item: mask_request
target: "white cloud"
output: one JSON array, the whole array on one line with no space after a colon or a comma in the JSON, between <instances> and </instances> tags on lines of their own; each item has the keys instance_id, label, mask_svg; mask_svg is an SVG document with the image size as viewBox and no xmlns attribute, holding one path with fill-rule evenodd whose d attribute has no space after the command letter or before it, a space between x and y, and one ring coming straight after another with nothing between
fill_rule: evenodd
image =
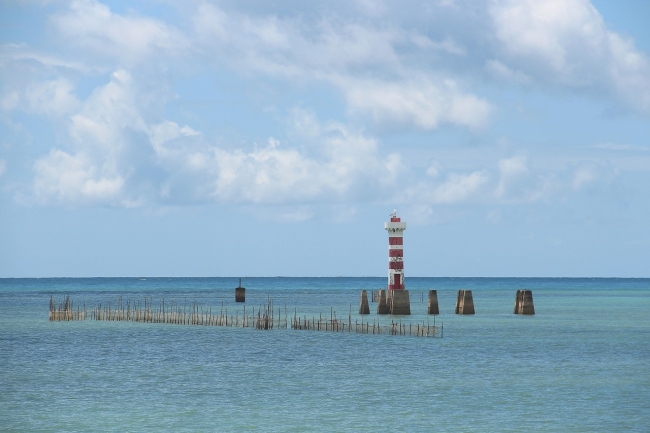
<instances>
[{"instance_id":1,"label":"white cloud","mask_svg":"<svg viewBox=\"0 0 650 433\"><path fill-rule=\"evenodd\" d=\"M31 83L23 90L16 90L4 95L0 104L1 108L6 111L20 109L26 112L56 116L63 116L77 109L79 105L79 101L73 91L73 86L71 82L63 78Z\"/></svg>"},{"instance_id":2,"label":"white cloud","mask_svg":"<svg viewBox=\"0 0 650 433\"><path fill-rule=\"evenodd\" d=\"M17 44L11 43L6 44L0 44L0 65L8 69L11 64L35 62L46 68L58 69L88 73L94 70L86 66L83 62L66 60L58 57L49 53L44 53L33 50L27 44L21 43Z\"/></svg>"},{"instance_id":3,"label":"white cloud","mask_svg":"<svg viewBox=\"0 0 650 433\"><path fill-rule=\"evenodd\" d=\"M498 164L500 179L496 189L496 193L497 197L502 198L506 197L510 192L517 187L517 183L525 179L529 173L526 158L521 156L517 156L512 158L499 160Z\"/></svg>"},{"instance_id":4,"label":"white cloud","mask_svg":"<svg viewBox=\"0 0 650 433\"><path fill-rule=\"evenodd\" d=\"M562 201L575 194L600 190L618 176L618 170L606 161L597 162L582 160L575 162L566 161L558 166L557 160L552 163L558 167L551 169L536 168L529 162L529 158L521 155L497 159L492 166L477 170L464 171L455 169L445 170L439 161L433 161L426 170L427 177L411 179L405 186L406 193L400 202L421 210L416 213L420 219L424 218L429 206L445 206L463 204L501 205L511 205L541 202ZM498 215L491 215L490 219L496 219Z\"/></svg>"},{"instance_id":5,"label":"white cloud","mask_svg":"<svg viewBox=\"0 0 650 433\"><path fill-rule=\"evenodd\" d=\"M501 159L497 162L498 172L498 182L493 190L494 202L499 203L531 203L539 201L550 200L564 195L568 187L566 182L561 179L567 176L563 170L542 170L531 167L527 157L520 155Z\"/></svg>"},{"instance_id":6,"label":"white cloud","mask_svg":"<svg viewBox=\"0 0 650 433\"><path fill-rule=\"evenodd\" d=\"M442 170L442 165L439 161L435 160L430 161L430 162L426 172L427 175L433 178L437 177L441 174Z\"/></svg>"},{"instance_id":7,"label":"white cloud","mask_svg":"<svg viewBox=\"0 0 650 433\"><path fill-rule=\"evenodd\" d=\"M427 166L410 167L400 153L382 149L394 142L367 135L366 122L428 132L446 125L475 129L487 126L497 106L473 90L486 73L507 81L532 86L549 84L609 93L639 108L649 107L649 60L628 40L607 30L600 15L587 0L568 0L564 2L492 0L489 10L477 6L476 15L494 20L493 39L481 28L431 36L391 18L391 5L357 1L350 9L363 8L369 16L385 16L381 23L355 16L246 13L238 5L222 8L206 2L192 3L178 26L132 12L117 13L97 1L72 1L67 9L52 16L53 35L70 47L69 58L38 54L25 45L5 45L0 60L0 74L19 76L24 70L29 78L4 81L0 105L4 111L19 110L45 115L59 126L55 144L50 143L34 164L33 196L43 203L131 206L135 204L230 203L276 206L280 219L299 220L313 214L312 202L342 204L358 201L401 201L429 214L433 205L534 202L594 188L611 178L612 169L582 162L562 169L540 170L525 156L496 155L489 161L457 163L438 156ZM290 130L256 131L256 137L270 137L262 144L218 138L222 131L198 131L196 125L209 124L196 113L171 104L180 55L201 64L208 71L201 79L226 70L247 84L264 82L282 95L287 87L308 99L334 89L333 104L343 104L351 123L323 121L307 109L294 109L288 121L278 120L284 107L273 107L277 124L288 125ZM98 79L96 63L113 71L108 81L90 90L86 86ZM599 149L618 150L644 150L605 144ZM455 1L450 13L464 14ZM222 98L212 88L205 98ZM310 106L294 100L286 105Z\"/></svg>"},{"instance_id":8,"label":"white cloud","mask_svg":"<svg viewBox=\"0 0 650 433\"><path fill-rule=\"evenodd\" d=\"M490 10L495 28L496 39L501 43L503 58L490 61L488 65L495 72L520 78L531 76L540 81L609 94L640 111L650 111L650 59L636 48L633 42L607 29L603 19L589 0L492 0Z\"/></svg>"},{"instance_id":9,"label":"white cloud","mask_svg":"<svg viewBox=\"0 0 650 433\"><path fill-rule=\"evenodd\" d=\"M118 206L151 203L215 202L249 204L281 204L320 201L344 202L355 199L367 200L391 190L404 167L398 154L381 155L374 140L335 122L321 124L308 112L294 110L291 123L298 126L298 135L308 142L304 152L270 137L267 144L249 149L229 150L211 143L199 132L187 125L181 126L172 121L152 122L148 119L166 103L165 95L143 93L128 71L121 69L112 73L109 83L95 89L70 118L68 150L54 149L35 163L34 197L42 203L103 204Z\"/></svg>"},{"instance_id":10,"label":"white cloud","mask_svg":"<svg viewBox=\"0 0 650 433\"><path fill-rule=\"evenodd\" d=\"M424 78L414 81L388 82L365 80L340 80L343 89L351 110L370 114L377 124L391 124L415 126L424 129L434 129L443 124L447 123L476 128L483 126L487 123L492 108L488 102L473 95L460 92L454 82L449 80L436 83Z\"/></svg>"},{"instance_id":11,"label":"white cloud","mask_svg":"<svg viewBox=\"0 0 650 433\"><path fill-rule=\"evenodd\" d=\"M62 78L33 84L28 87L25 93L25 97L31 109L36 112L40 112L57 115L68 113L77 108L79 101L73 93L73 87L72 83L65 79Z\"/></svg>"},{"instance_id":12,"label":"white cloud","mask_svg":"<svg viewBox=\"0 0 650 433\"><path fill-rule=\"evenodd\" d=\"M496 60L492 59L487 61L485 67L487 72L495 76L500 79L510 82L527 85L533 82L532 78L528 75L519 70L514 70L510 68L504 64Z\"/></svg>"},{"instance_id":13,"label":"white cloud","mask_svg":"<svg viewBox=\"0 0 650 433\"><path fill-rule=\"evenodd\" d=\"M371 17L376 18L381 16L388 12L388 8L386 6L382 1L376 0L355 0L354 2L358 9L363 13Z\"/></svg>"},{"instance_id":14,"label":"white cloud","mask_svg":"<svg viewBox=\"0 0 650 433\"><path fill-rule=\"evenodd\" d=\"M571 186L575 192L580 191L591 190L595 188L599 185L610 183L618 174L618 170L605 161L596 162L592 161L582 161L573 168L573 171L571 181Z\"/></svg>"},{"instance_id":15,"label":"white cloud","mask_svg":"<svg viewBox=\"0 0 650 433\"><path fill-rule=\"evenodd\" d=\"M419 48L427 50L442 51L458 56L466 56L467 52L465 48L460 45L450 37L447 37L441 41L435 41L426 36L419 33L413 33L410 38L410 41Z\"/></svg>"},{"instance_id":16,"label":"white cloud","mask_svg":"<svg viewBox=\"0 0 650 433\"><path fill-rule=\"evenodd\" d=\"M94 0L74 0L69 3L69 7L66 12L54 15L51 20L58 31L69 43L88 48L94 52L129 61L145 61L149 55L154 53L181 54L192 46L188 40L179 30L159 20L134 15L126 16L114 13L106 5Z\"/></svg>"},{"instance_id":17,"label":"white cloud","mask_svg":"<svg viewBox=\"0 0 650 433\"><path fill-rule=\"evenodd\" d=\"M4 159L0 159L0 177L5 173L7 165L5 160Z\"/></svg>"},{"instance_id":18,"label":"white cloud","mask_svg":"<svg viewBox=\"0 0 650 433\"><path fill-rule=\"evenodd\" d=\"M489 174L485 171L476 171L468 174L450 174L445 182L439 185L434 189L433 196L433 202L444 204L463 202L467 200L473 195L477 193L481 187L485 185L489 179Z\"/></svg>"},{"instance_id":19,"label":"white cloud","mask_svg":"<svg viewBox=\"0 0 650 433\"><path fill-rule=\"evenodd\" d=\"M202 147L190 144L178 147L172 152L167 147L178 134L178 127L170 123L163 126L170 141L160 142L154 146L161 165L176 173L182 169L205 182L206 188L201 199L229 203L281 204L307 202L316 200L338 202L353 199L368 199L381 193L380 187L393 188L402 167L399 157L394 154L380 157L375 141L351 132L343 125L331 123L323 126L317 123L318 155L311 157L293 148L284 146L278 140L270 138L265 146L255 148L249 151L241 149L230 151L211 145ZM160 125L153 129L161 130Z\"/></svg>"},{"instance_id":20,"label":"white cloud","mask_svg":"<svg viewBox=\"0 0 650 433\"><path fill-rule=\"evenodd\" d=\"M76 94L76 82L81 74L89 73L90 69L82 67L79 62L72 62L59 59L52 55L44 55L36 53L24 44L5 44L0 46L0 110L5 112L20 111L30 114L47 116L49 121L59 123L65 121L66 116L78 109L80 103Z\"/></svg>"},{"instance_id":21,"label":"white cloud","mask_svg":"<svg viewBox=\"0 0 650 433\"><path fill-rule=\"evenodd\" d=\"M490 175L487 170L477 170L468 173L456 172L447 173L444 178L439 181L436 179L429 179L417 182L413 185L407 185L405 194L402 198L402 202L414 206L424 206L433 204L444 205L464 203L481 199L479 192L483 191L489 183ZM436 172L436 177L440 176L440 172ZM423 216L422 212L418 212L418 215Z\"/></svg>"},{"instance_id":22,"label":"white cloud","mask_svg":"<svg viewBox=\"0 0 650 433\"><path fill-rule=\"evenodd\" d=\"M36 199L42 203L57 203L82 205L103 204L126 204L126 201L118 202L125 182L124 178L117 173L114 166L110 160L105 161L102 165L96 165L91 158L83 153L72 155L58 149L54 149L46 156L40 159L34 164L35 176L33 189Z\"/></svg>"},{"instance_id":23,"label":"white cloud","mask_svg":"<svg viewBox=\"0 0 650 433\"><path fill-rule=\"evenodd\" d=\"M400 59L394 45L406 41L408 34L389 28L380 30L350 22L323 19L316 23L306 22L295 19L281 19L275 16L268 16L260 18L233 14L227 15L211 5L211 11L198 18L198 28L205 32L207 27L212 33L200 33L204 38L203 42L206 49L220 49L228 61L266 73L290 77L300 75L309 78L326 78L333 74L361 74L367 71L369 67L390 71L400 66ZM215 23L206 22L207 18L213 18ZM227 31L227 38L224 38L223 31Z\"/></svg>"},{"instance_id":24,"label":"white cloud","mask_svg":"<svg viewBox=\"0 0 650 433\"><path fill-rule=\"evenodd\" d=\"M141 113L156 95L147 95L139 90L138 86L134 83L131 74L125 70L120 69L112 73L109 84L96 88L84 103L82 109L77 113L71 116L70 134L75 143L85 149L95 149L99 152L113 153L118 151L125 145L126 137L129 131L145 133L149 130Z\"/></svg>"},{"instance_id":25,"label":"white cloud","mask_svg":"<svg viewBox=\"0 0 650 433\"><path fill-rule=\"evenodd\" d=\"M528 85L550 84L568 87L614 98L641 111L650 111L650 60L628 39L607 29L603 19L589 0L491 0L486 8L468 1L462 8L428 5L433 16L445 10L461 24L474 27L467 31L448 34L437 40L422 32L410 30L396 19L383 26L361 23L350 16L322 17L314 21L294 15L288 17L268 16L256 17L226 11L210 4L202 3L195 18L196 32L205 50L240 68L278 77L326 81L341 90L351 110L369 113L374 120L380 122L395 118L398 123L424 129L434 129L445 123L473 127L486 123L491 105L472 92L471 87L458 85L466 77L486 72L501 79ZM492 27L475 26L484 22L492 22ZM467 58L469 62L457 62L457 58ZM472 8L474 14L467 16L467 8ZM360 1L356 5L363 7L368 2Z\"/></svg>"},{"instance_id":26,"label":"white cloud","mask_svg":"<svg viewBox=\"0 0 650 433\"><path fill-rule=\"evenodd\" d=\"M578 190L596 181L597 179L597 174L593 167L589 166L582 166L575 170L573 178L572 185L575 190Z\"/></svg>"},{"instance_id":27,"label":"white cloud","mask_svg":"<svg viewBox=\"0 0 650 433\"><path fill-rule=\"evenodd\" d=\"M430 71L411 65L409 58L400 47L407 46L423 51L423 55L429 55L428 51L442 52L456 56L465 55L465 50L449 37L437 42L421 34L393 27L375 28L354 23L323 19L315 25L294 19L282 19L275 17L254 18L228 14L215 6L202 4L195 20L197 32L201 37L203 46L209 52L215 51L238 67L284 78L299 78L305 80L322 80L335 86L343 93L351 112L366 113L379 124L391 123L424 129L434 129L445 123L474 128L482 126L487 122L492 107L487 101L461 89L457 81L447 78L435 78Z\"/></svg>"},{"instance_id":28,"label":"white cloud","mask_svg":"<svg viewBox=\"0 0 650 433\"><path fill-rule=\"evenodd\" d=\"M21 100L21 96L19 92L15 91L10 91L4 94L0 100L0 108L4 111L8 111L13 110L19 107Z\"/></svg>"},{"instance_id":29,"label":"white cloud","mask_svg":"<svg viewBox=\"0 0 650 433\"><path fill-rule=\"evenodd\" d=\"M148 130L139 101L152 99L139 92L128 72L121 69L113 73L108 83L95 89L87 99L78 105L78 111L70 116L68 138L63 144L72 150L53 149L46 155L38 159L34 165L35 175L33 189L35 199L43 203L54 203L80 205L91 205L102 204L118 206L131 206L142 202L141 194L136 185L129 184L129 178L136 172L143 169L142 164L143 160L131 158L138 144L138 136L145 138Z\"/></svg>"}]
</instances>

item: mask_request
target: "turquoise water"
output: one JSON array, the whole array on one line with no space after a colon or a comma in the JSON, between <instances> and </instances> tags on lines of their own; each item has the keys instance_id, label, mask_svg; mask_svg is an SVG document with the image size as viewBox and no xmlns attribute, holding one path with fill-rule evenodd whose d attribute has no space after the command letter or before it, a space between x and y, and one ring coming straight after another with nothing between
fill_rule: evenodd
<instances>
[{"instance_id":1,"label":"turquoise water","mask_svg":"<svg viewBox=\"0 0 650 433\"><path fill-rule=\"evenodd\" d=\"M444 323L444 338L348 334L284 330L262 331L250 329L115 322L48 322L49 295L61 298L67 293L78 303L114 302L116 298L142 300L145 296L179 302L194 300L233 312L243 307L234 303L235 278L102 278L94 279L0 279L0 431L222 431L245 430L272 431L452 431L473 432L518 431L605 432L619 431L650 432L650 279L407 278L413 316L401 318L405 323L426 321L426 290L437 288L441 312L436 323ZM329 315L332 308L338 316L360 320L356 313L361 289L375 290L385 284L385 278L246 278L247 309L266 303L269 295L277 308L301 315ZM532 289L537 315L530 317L512 315L516 289ZM476 316L453 315L457 289L473 289ZM377 320L372 303L370 321Z\"/></svg>"}]
</instances>

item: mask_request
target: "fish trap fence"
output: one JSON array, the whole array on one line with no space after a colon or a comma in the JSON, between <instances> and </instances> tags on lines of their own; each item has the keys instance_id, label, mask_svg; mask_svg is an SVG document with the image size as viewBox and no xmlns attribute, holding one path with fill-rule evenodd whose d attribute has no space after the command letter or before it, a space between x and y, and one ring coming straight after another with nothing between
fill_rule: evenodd
<instances>
[{"instance_id":1,"label":"fish trap fence","mask_svg":"<svg viewBox=\"0 0 650 433\"><path fill-rule=\"evenodd\" d=\"M336 317L336 313L332 310L329 319L318 317L301 317L294 313L293 317L289 318L285 308L284 315L281 308L275 309L270 298L267 304L247 310L245 306L241 316L238 310L235 315L228 314L228 309L222 306L217 312L210 306L194 302L179 304L174 302L170 304L163 299L155 304L150 297L140 301L135 301L118 299L116 303L98 304L89 308L86 303L77 305L67 296L63 301L57 302L50 297L49 321L119 321L187 325L252 328L261 330L286 329L349 333L399 335L431 337L443 337L444 326L431 325L427 322L417 323L403 323L399 321L392 321L388 324L352 321L351 315L345 320Z\"/></svg>"},{"instance_id":2,"label":"fish trap fence","mask_svg":"<svg viewBox=\"0 0 650 433\"><path fill-rule=\"evenodd\" d=\"M106 305L98 304L88 309L86 304L75 306L73 301L67 296L64 301L58 303L50 298L49 321L82 321L86 320L105 321L121 321L189 325L234 327L251 328L267 330L278 328L288 328L288 322L286 313L283 317L281 309L275 310L271 300L266 306L254 307L247 313L245 306L243 313L229 314L227 308L222 308L217 312L213 312L212 307L194 302L186 303L179 305L175 303L169 304L163 300L154 305L150 298L143 301L126 301L118 300L114 305L111 301Z\"/></svg>"},{"instance_id":3,"label":"fish trap fence","mask_svg":"<svg viewBox=\"0 0 650 433\"><path fill-rule=\"evenodd\" d=\"M293 317L291 321L291 329L316 331L333 332L371 334L402 335L409 336L434 337L443 337L444 326L431 325L427 323L403 323L399 321L393 321L389 324L381 324L378 322L352 322L351 317L346 321L338 319L330 319L299 317Z\"/></svg>"}]
</instances>

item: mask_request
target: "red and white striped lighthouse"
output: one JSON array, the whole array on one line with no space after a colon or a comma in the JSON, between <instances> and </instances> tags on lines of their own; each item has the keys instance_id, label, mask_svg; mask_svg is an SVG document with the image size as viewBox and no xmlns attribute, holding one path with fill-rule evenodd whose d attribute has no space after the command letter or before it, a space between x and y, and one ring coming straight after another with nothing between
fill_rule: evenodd
<instances>
[{"instance_id":1,"label":"red and white striped lighthouse","mask_svg":"<svg viewBox=\"0 0 650 433\"><path fill-rule=\"evenodd\" d=\"M404 279L403 242L403 233L406 228L406 223L401 221L394 210L391 216L390 222L384 224L389 236L389 241L388 284L388 290L405 290Z\"/></svg>"}]
</instances>

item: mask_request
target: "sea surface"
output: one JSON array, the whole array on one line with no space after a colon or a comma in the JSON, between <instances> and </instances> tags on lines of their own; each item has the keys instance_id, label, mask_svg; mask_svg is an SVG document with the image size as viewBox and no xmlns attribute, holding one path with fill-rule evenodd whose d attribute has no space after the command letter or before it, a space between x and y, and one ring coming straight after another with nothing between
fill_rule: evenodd
<instances>
[{"instance_id":1,"label":"sea surface","mask_svg":"<svg viewBox=\"0 0 650 433\"><path fill-rule=\"evenodd\" d=\"M0 279L0 431L136 432L185 431L365 431L510 432L650 432L650 279L440 278L406 278L413 315L404 317L376 316L374 302L364 321L419 323L435 320L425 314L428 289L437 289L441 314L434 319L445 327L443 338L321 332L280 329L265 331L253 329L103 321L48 322L49 296L61 301L66 294L78 305L145 299L179 303L196 301L209 308L241 312L244 306L234 303L235 278L160 278ZM385 278L244 278L247 309L272 301L277 309L301 316L333 315L357 322L360 289L375 290L385 285ZM533 290L536 316L513 315L515 291L522 288ZM453 314L458 289L472 289L476 313L473 317Z\"/></svg>"}]
</instances>

